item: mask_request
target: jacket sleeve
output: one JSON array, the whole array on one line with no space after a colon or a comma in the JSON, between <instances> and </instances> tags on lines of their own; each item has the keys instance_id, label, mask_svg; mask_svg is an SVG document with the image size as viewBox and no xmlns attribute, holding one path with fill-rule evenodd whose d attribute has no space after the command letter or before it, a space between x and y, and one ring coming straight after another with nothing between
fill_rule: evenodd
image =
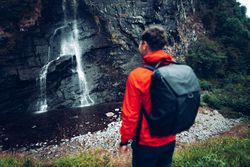
<instances>
[{"instance_id":1,"label":"jacket sleeve","mask_svg":"<svg viewBox=\"0 0 250 167\"><path fill-rule=\"evenodd\" d=\"M125 94L122 107L122 124L120 130L121 137L121 141L122 143L126 143L129 140L135 138L136 132L137 123L141 106L142 97L142 93L141 93L139 88L135 79L136 77L131 74L130 74L126 83L126 87Z\"/></svg>"}]
</instances>

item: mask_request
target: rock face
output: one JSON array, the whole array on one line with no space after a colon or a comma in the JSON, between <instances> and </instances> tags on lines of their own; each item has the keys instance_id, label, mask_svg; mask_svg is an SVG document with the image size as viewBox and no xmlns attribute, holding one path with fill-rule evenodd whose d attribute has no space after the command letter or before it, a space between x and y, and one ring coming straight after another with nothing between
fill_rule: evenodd
<instances>
[{"instance_id":1,"label":"rock face","mask_svg":"<svg viewBox=\"0 0 250 167\"><path fill-rule=\"evenodd\" d=\"M78 37L79 45L81 48L81 59L89 90L89 94L95 103L121 101L122 99L127 75L130 71L141 63L141 59L137 52L137 48L140 35L147 25L154 24L162 24L167 31L169 43L168 51L174 55L182 56L186 54L188 46L191 41L196 39L197 34L203 33L202 25L195 12L195 0L138 0L140 1L113 0L76 0L78 5L76 18L77 18ZM50 59L54 60L48 67L46 82L46 94L48 109L53 109L61 107L74 107L80 104L80 97L83 92L79 88L78 78L76 69L77 65L76 57L73 53L62 57L57 56L61 54L61 40L66 32L71 32L72 22L70 21L65 22L65 13L62 6L67 0L56 0L52 2L48 0L33 0L33 6L29 6L30 10L19 10L20 17L9 21L2 22L7 17L8 11L0 9L3 14L0 18L1 22L0 31L0 112L33 112L37 110L40 96L39 79L42 68L48 63L48 53L50 53ZM24 8L28 8L29 2L10 1L8 5L6 1L4 3L5 7L15 2L14 8L19 7L17 3L23 3ZM65 12L68 13L73 13L73 9ZM66 28L59 28L67 25ZM74 17L70 20L74 21Z\"/></svg>"}]
</instances>

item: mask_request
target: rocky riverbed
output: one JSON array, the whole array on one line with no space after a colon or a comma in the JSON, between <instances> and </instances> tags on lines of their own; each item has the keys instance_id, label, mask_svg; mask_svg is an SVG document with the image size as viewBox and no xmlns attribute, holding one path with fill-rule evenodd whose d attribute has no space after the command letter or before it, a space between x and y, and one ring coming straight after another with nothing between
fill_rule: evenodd
<instances>
[{"instance_id":1,"label":"rocky riverbed","mask_svg":"<svg viewBox=\"0 0 250 167\"><path fill-rule=\"evenodd\" d=\"M120 135L119 134L119 130L121 123L120 118L117 118L117 120L107 125L109 126L103 130L95 132L77 136L70 139L62 140L62 143L55 145L44 146L37 149L23 150L17 150L17 153L21 153L26 156L30 156L37 159L45 159L58 158L64 155L68 154L72 154L88 149L103 148L113 153L117 153L117 146L119 142ZM181 144L185 144L208 139L209 138L221 134L242 123L248 121L248 117L241 116L237 118L227 118L222 115L216 110L202 108L199 112L195 123L192 128L188 131L183 132L177 135L177 143ZM112 113L108 113L107 115L112 117Z\"/></svg>"}]
</instances>

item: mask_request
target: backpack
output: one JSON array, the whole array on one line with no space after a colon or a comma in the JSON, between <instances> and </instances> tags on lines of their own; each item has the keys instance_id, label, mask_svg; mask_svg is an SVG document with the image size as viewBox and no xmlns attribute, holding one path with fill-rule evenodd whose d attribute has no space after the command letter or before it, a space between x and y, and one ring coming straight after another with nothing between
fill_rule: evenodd
<instances>
[{"instance_id":1,"label":"backpack","mask_svg":"<svg viewBox=\"0 0 250 167\"><path fill-rule=\"evenodd\" d=\"M165 136L179 133L183 131L187 130L194 124L200 103L200 89L199 82L196 76L191 67L187 65L181 64L171 61L166 61L170 64L161 66L159 65L164 61L161 61L154 67L146 65L143 67L153 71L152 75L152 79L150 87L151 98L152 104L152 110L149 115L145 111L143 107L142 107L138 123L140 125L143 114L148 122L149 129L152 136ZM137 126L137 134L136 138L139 139L140 127L141 125Z\"/></svg>"}]
</instances>

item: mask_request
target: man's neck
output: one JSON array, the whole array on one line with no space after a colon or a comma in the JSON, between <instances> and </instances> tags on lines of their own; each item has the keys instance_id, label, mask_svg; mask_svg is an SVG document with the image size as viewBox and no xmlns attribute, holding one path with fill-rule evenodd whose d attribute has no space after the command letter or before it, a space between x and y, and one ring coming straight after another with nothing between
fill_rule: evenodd
<instances>
[{"instance_id":1,"label":"man's neck","mask_svg":"<svg viewBox=\"0 0 250 167\"><path fill-rule=\"evenodd\" d=\"M144 53L146 54L142 56L144 56L152 53L155 52L150 49L147 49L146 53Z\"/></svg>"}]
</instances>

